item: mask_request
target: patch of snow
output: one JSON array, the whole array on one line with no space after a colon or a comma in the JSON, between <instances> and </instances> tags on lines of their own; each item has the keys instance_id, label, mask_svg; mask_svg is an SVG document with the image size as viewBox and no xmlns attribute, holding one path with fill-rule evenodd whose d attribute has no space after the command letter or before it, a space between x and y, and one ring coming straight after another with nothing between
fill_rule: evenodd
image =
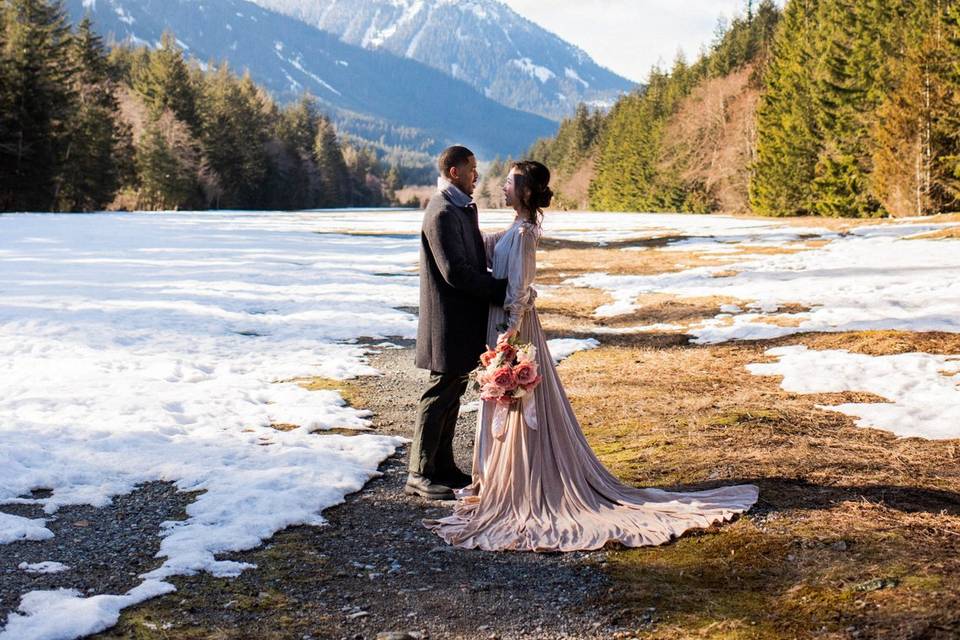
<instances>
[{"instance_id":1,"label":"patch of snow","mask_svg":"<svg viewBox=\"0 0 960 640\"><path fill-rule=\"evenodd\" d=\"M684 330L684 326L668 323L656 323L652 324L630 327L598 327L593 330L597 334L620 335L627 335L637 333Z\"/></svg>"},{"instance_id":2,"label":"patch of snow","mask_svg":"<svg viewBox=\"0 0 960 640\"><path fill-rule=\"evenodd\" d=\"M537 79L543 84L556 77L556 74L548 68L535 64L530 58L525 57L520 59L513 59L508 62L518 68L528 75Z\"/></svg>"},{"instance_id":3,"label":"patch of snow","mask_svg":"<svg viewBox=\"0 0 960 640\"><path fill-rule=\"evenodd\" d=\"M377 29L375 18L371 23L367 31L361 40L361 46L365 48L378 48L396 33L398 25L396 23L382 29Z\"/></svg>"},{"instance_id":4,"label":"patch of snow","mask_svg":"<svg viewBox=\"0 0 960 640\"><path fill-rule=\"evenodd\" d=\"M299 71L330 91L338 95L342 95L341 92L315 74L309 71L303 67L301 58L299 55L293 59L287 59L287 62Z\"/></svg>"},{"instance_id":5,"label":"patch of snow","mask_svg":"<svg viewBox=\"0 0 960 640\"><path fill-rule=\"evenodd\" d=\"M491 19L491 15L486 10L484 6L477 2L469 2L465 3L458 3L458 4L462 10L471 12L478 20L485 21Z\"/></svg>"},{"instance_id":6,"label":"patch of snow","mask_svg":"<svg viewBox=\"0 0 960 640\"><path fill-rule=\"evenodd\" d=\"M94 634L109 628L116 624L122 609L177 590L172 584L149 579L123 595L101 595L85 597L76 589L61 589L49 591L32 591L22 596L19 607L19 613L11 613L8 617L6 626L0 633L0 640L66 640Z\"/></svg>"},{"instance_id":7,"label":"patch of snow","mask_svg":"<svg viewBox=\"0 0 960 640\"><path fill-rule=\"evenodd\" d=\"M285 70L281 70L285 77L288 81L290 89L293 91L299 91L303 86L296 80Z\"/></svg>"},{"instance_id":8,"label":"patch of snow","mask_svg":"<svg viewBox=\"0 0 960 640\"><path fill-rule=\"evenodd\" d=\"M559 363L577 352L598 348L601 344L595 339L591 338L585 339L563 338L550 340L546 343L555 363Z\"/></svg>"},{"instance_id":9,"label":"patch of snow","mask_svg":"<svg viewBox=\"0 0 960 640\"><path fill-rule=\"evenodd\" d=\"M478 411L480 406L480 401L473 401L467 403L461 404L459 411L459 415L463 415L469 413L473 413Z\"/></svg>"},{"instance_id":10,"label":"patch of snow","mask_svg":"<svg viewBox=\"0 0 960 640\"><path fill-rule=\"evenodd\" d=\"M565 77L569 79L573 80L581 84L585 88L589 88L590 84L583 80L575 70L568 67L565 70Z\"/></svg>"},{"instance_id":11,"label":"patch of snow","mask_svg":"<svg viewBox=\"0 0 960 640\"><path fill-rule=\"evenodd\" d=\"M23 562L18 565L19 569L32 574L45 574L58 573L68 571L70 567L62 563L51 561L44 561L46 562L34 563L29 563Z\"/></svg>"},{"instance_id":12,"label":"patch of snow","mask_svg":"<svg viewBox=\"0 0 960 640\"><path fill-rule=\"evenodd\" d=\"M746 261L649 276L612 276L605 274L589 274L566 283L599 288L609 292L615 301L596 310L599 317L617 316L635 310L637 296L655 292L691 297L727 296L752 301L750 307L768 314L789 303L812 307L809 312L779 314L776 318L796 320L796 326L776 326L765 322L756 312L734 316L732 323L706 322L690 329L698 343L713 343L727 340L768 338L809 331L841 331L880 329L960 331L960 311L956 303L960 296L960 243L953 240L907 240L909 236L943 227L944 225L910 223L863 228L843 237L826 234L819 237L832 241L825 246L796 253L747 257ZM731 277L716 277L726 271L738 272Z\"/></svg>"},{"instance_id":13,"label":"patch of snow","mask_svg":"<svg viewBox=\"0 0 960 640\"><path fill-rule=\"evenodd\" d=\"M777 363L750 364L746 368L756 376L783 376L782 388L793 393L823 393L853 391L872 393L887 399L889 403L848 403L837 405L818 405L823 409L839 412L857 418L858 426L879 428L903 437L919 437L931 439L960 439L960 357L914 353L880 356L857 354L842 350L815 351L803 346L791 346L768 350L765 355L779 358Z\"/></svg>"},{"instance_id":14,"label":"patch of snow","mask_svg":"<svg viewBox=\"0 0 960 640\"><path fill-rule=\"evenodd\" d=\"M404 440L376 435L315 435L314 431L335 428L367 429L369 413L349 407L336 391L309 392L288 380L317 376L340 379L378 373L366 364L364 348L348 343L359 338L415 337L416 318L396 308L417 305L417 277L407 272L417 261L416 239L331 233L359 216L353 211L286 214L247 212L63 215L7 214L0 217L0 426L0 503L24 503L23 496L38 486L53 489L49 497L29 499L49 513L72 503L102 506L146 481L173 481L180 491L202 491L183 521L165 523L159 532L162 566L144 577L148 582L125 596L28 595L0 638L27 638L52 625L46 605L77 609L76 626L57 628L61 638L76 637L65 629L92 629L159 585L168 576L202 571L234 577L248 565L217 559L217 554L249 549L288 525L325 523L320 512L361 488ZM43 522L0 512L0 543L52 538ZM392 214L377 212L368 219L381 224ZM277 422L296 426L289 432L270 428Z\"/></svg>"},{"instance_id":15,"label":"patch of snow","mask_svg":"<svg viewBox=\"0 0 960 640\"><path fill-rule=\"evenodd\" d=\"M53 538L54 534L45 527L45 519L31 519L0 511L0 544L6 544L19 541L28 540L38 541Z\"/></svg>"}]
</instances>

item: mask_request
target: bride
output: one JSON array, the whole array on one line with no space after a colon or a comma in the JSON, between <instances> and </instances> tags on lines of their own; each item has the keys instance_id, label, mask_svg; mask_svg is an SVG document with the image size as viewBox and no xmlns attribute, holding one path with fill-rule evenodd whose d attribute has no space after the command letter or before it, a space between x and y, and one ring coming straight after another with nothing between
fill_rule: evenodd
<instances>
[{"instance_id":1,"label":"bride","mask_svg":"<svg viewBox=\"0 0 960 640\"><path fill-rule=\"evenodd\" d=\"M622 484L600 463L584 437L551 358L535 307L536 249L541 236L542 208L549 206L552 196L549 169L536 161L515 162L503 190L508 204L518 213L512 225L502 232L483 236L494 277L509 280L504 307L491 306L487 329L488 345L503 339L497 328L506 325L506 337L519 333L520 342L534 344L543 382L517 406L497 411L497 401L483 401L479 414L473 464L473 483L459 493L453 515L437 520L425 520L424 524L453 546L490 550L565 551L597 549L613 541L631 547L662 544L694 528L703 528L748 510L758 499L758 487L748 484L687 493L670 492L654 488L637 488Z\"/></svg>"}]
</instances>

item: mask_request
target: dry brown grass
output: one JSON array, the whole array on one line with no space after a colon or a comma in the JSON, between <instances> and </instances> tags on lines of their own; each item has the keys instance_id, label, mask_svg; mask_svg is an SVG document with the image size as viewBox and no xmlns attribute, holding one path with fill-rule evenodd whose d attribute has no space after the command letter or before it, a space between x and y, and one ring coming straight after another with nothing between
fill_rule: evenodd
<instances>
[{"instance_id":1,"label":"dry brown grass","mask_svg":"<svg viewBox=\"0 0 960 640\"><path fill-rule=\"evenodd\" d=\"M960 441L902 440L880 430L858 427L845 415L817 408L817 404L884 401L863 393L796 395L780 390L778 377L753 377L744 366L765 361L764 350L783 344L803 344L816 349L841 348L874 355L915 351L959 353L960 335L886 331L792 336L778 341L698 346L656 335L602 336L604 348L575 355L561 366L561 374L588 439L604 463L628 483L645 486L700 488L748 481L761 486L760 502L747 517L702 535L691 535L663 548L616 551L610 562L615 585L608 596L626 607L622 622L642 638L948 638L960 635L960 488Z\"/></svg>"},{"instance_id":2,"label":"dry brown grass","mask_svg":"<svg viewBox=\"0 0 960 640\"><path fill-rule=\"evenodd\" d=\"M944 229L933 232L916 236L910 239L939 240L960 239L960 227L952 227Z\"/></svg>"},{"instance_id":3,"label":"dry brown grass","mask_svg":"<svg viewBox=\"0 0 960 640\"><path fill-rule=\"evenodd\" d=\"M859 227L892 224L902 224L906 221L902 218L887 218L867 219L845 218L828 218L813 216L806 216L774 218L750 215L736 215L735 217L747 219L759 220L792 226L825 228L837 232L846 232ZM960 213L943 214L918 218L924 223L936 224L945 223L960 222Z\"/></svg>"},{"instance_id":4,"label":"dry brown grass","mask_svg":"<svg viewBox=\"0 0 960 640\"><path fill-rule=\"evenodd\" d=\"M537 299L537 309L542 319L556 316L561 324L568 324L575 321L580 327L585 324L591 326L595 324L594 313L598 307L612 302L613 298L609 294L597 289L581 287L561 286L545 292Z\"/></svg>"},{"instance_id":5,"label":"dry brown grass","mask_svg":"<svg viewBox=\"0 0 960 640\"><path fill-rule=\"evenodd\" d=\"M600 247L593 243L543 238L538 256L538 269L537 280L539 284L554 285L584 274L601 272L613 275L650 275L706 266L720 266L747 254L760 254L769 255L794 253L812 248L809 243L800 243L786 247L752 247L748 245L738 245L739 253L713 254L690 251L675 251L665 252L654 250L668 245L671 241L678 240L681 236L619 242ZM626 248L644 248L649 250L628 251L620 250Z\"/></svg>"}]
</instances>

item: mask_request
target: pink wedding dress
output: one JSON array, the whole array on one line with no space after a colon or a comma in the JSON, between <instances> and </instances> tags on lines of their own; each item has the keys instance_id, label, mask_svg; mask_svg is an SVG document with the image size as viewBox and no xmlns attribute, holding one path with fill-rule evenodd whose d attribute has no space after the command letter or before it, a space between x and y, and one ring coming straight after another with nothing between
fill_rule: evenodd
<instances>
[{"instance_id":1,"label":"pink wedding dress","mask_svg":"<svg viewBox=\"0 0 960 640\"><path fill-rule=\"evenodd\" d=\"M449 544L464 548L548 552L598 549L612 542L632 547L662 544L690 530L725 521L749 509L757 501L758 489L755 485L740 485L695 492L670 492L654 488L636 488L622 484L601 464L586 441L559 378L534 306L536 294L533 285L540 228L518 220L505 231L484 237L494 277L509 279L505 307L491 306L487 331L488 345L497 343L498 325L520 317L519 338L535 345L543 382L515 408L498 412L495 401L482 401L478 421L473 464L473 484L460 492L452 516L423 522Z\"/></svg>"}]
</instances>

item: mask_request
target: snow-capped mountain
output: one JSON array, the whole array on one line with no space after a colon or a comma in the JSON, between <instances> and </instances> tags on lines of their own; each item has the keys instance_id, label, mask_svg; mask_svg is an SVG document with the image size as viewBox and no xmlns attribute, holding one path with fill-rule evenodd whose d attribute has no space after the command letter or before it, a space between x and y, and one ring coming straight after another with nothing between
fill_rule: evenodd
<instances>
[{"instance_id":1,"label":"snow-capped mountain","mask_svg":"<svg viewBox=\"0 0 960 640\"><path fill-rule=\"evenodd\" d=\"M112 41L158 46L163 30L171 30L187 53L202 62L226 60L234 70L249 69L252 77L282 101L294 100L306 89L322 102L342 131L387 146L396 146L433 153L453 142L467 144L484 157L520 153L538 138L553 134L557 124L545 118L504 106L468 85L417 61L352 45L325 31L244 0L67 0L65 5L74 21L90 14L96 30Z\"/></svg>"},{"instance_id":2,"label":"snow-capped mountain","mask_svg":"<svg viewBox=\"0 0 960 640\"><path fill-rule=\"evenodd\" d=\"M337 35L345 41L365 48L382 50L422 62L455 78L464 80L500 103L556 119L570 115L578 103L609 104L619 95L634 88L633 83L598 65L583 51L524 18L498 0L253 0L256 4L296 18Z\"/></svg>"}]
</instances>

